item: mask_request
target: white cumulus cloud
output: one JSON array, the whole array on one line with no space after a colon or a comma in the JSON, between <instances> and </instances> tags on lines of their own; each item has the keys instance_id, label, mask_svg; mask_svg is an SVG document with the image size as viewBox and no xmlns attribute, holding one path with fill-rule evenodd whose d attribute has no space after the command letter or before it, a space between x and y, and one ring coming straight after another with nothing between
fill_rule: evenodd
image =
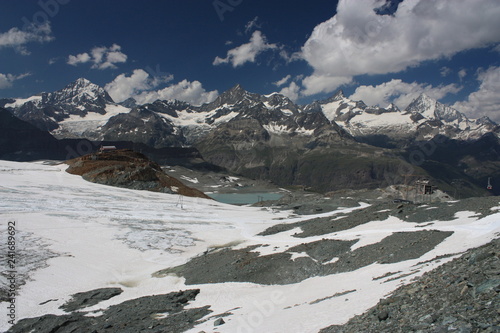
<instances>
[{"instance_id":1,"label":"white cumulus cloud","mask_svg":"<svg viewBox=\"0 0 500 333\"><path fill-rule=\"evenodd\" d=\"M465 101L458 102L453 105L453 107L465 113L472 118L477 118L486 116L498 123L500 123L500 97L499 93L500 89L500 67L492 66L486 70L478 71L477 78L480 83L479 89L469 95Z\"/></svg>"},{"instance_id":2,"label":"white cumulus cloud","mask_svg":"<svg viewBox=\"0 0 500 333\"><path fill-rule=\"evenodd\" d=\"M0 73L0 89L5 89L11 87L14 81L19 80L26 77L31 75L30 73L26 73L18 75Z\"/></svg>"},{"instance_id":3,"label":"white cumulus cloud","mask_svg":"<svg viewBox=\"0 0 500 333\"><path fill-rule=\"evenodd\" d=\"M295 102L299 97L300 88L295 82L291 82L289 86L288 87L284 87L279 93L287 97L291 100Z\"/></svg>"},{"instance_id":4,"label":"white cumulus cloud","mask_svg":"<svg viewBox=\"0 0 500 333\"><path fill-rule=\"evenodd\" d=\"M258 22L258 16L256 16L253 20L249 21L245 26L245 33L249 33L251 31L255 28L261 28L261 26Z\"/></svg>"},{"instance_id":5,"label":"white cumulus cloud","mask_svg":"<svg viewBox=\"0 0 500 333\"><path fill-rule=\"evenodd\" d=\"M106 84L105 89L115 102L119 102L123 101L140 93L145 90L149 90L155 88L152 84L152 80L147 72L141 69L136 69L130 76L126 76L126 74L121 74L116 77L111 83Z\"/></svg>"},{"instance_id":6,"label":"white cumulus cloud","mask_svg":"<svg viewBox=\"0 0 500 333\"><path fill-rule=\"evenodd\" d=\"M14 48L17 52L23 55L28 55L30 54L25 45L26 44L35 42L40 43L49 42L54 40L51 29L50 25L48 22L42 25L34 25L28 26L25 30L21 30L17 28L12 28L6 32L0 34L0 49L4 47L10 47Z\"/></svg>"},{"instance_id":7,"label":"white cumulus cloud","mask_svg":"<svg viewBox=\"0 0 500 333\"><path fill-rule=\"evenodd\" d=\"M278 87L279 87L285 84L291 79L291 75L288 75L279 80L275 82L273 82L273 85L277 86Z\"/></svg>"},{"instance_id":8,"label":"white cumulus cloud","mask_svg":"<svg viewBox=\"0 0 500 333\"><path fill-rule=\"evenodd\" d=\"M419 0L406 0L400 3L394 15L377 15L374 10L384 3L380 0L340 0L337 9L337 15L316 26L311 35L302 48L302 56L314 69L312 76L304 81L306 95L332 91L355 75L396 73L425 61L448 57L467 49L485 47L500 41L500 7L497 0L441 0L437 1Z\"/></svg>"},{"instance_id":9,"label":"white cumulus cloud","mask_svg":"<svg viewBox=\"0 0 500 333\"><path fill-rule=\"evenodd\" d=\"M324 74L315 73L303 79L302 83L305 88L300 94L307 96L313 95L319 93L327 93L331 92L339 87L339 86L347 84L352 83L354 77L350 76L339 76Z\"/></svg>"},{"instance_id":10,"label":"white cumulus cloud","mask_svg":"<svg viewBox=\"0 0 500 333\"><path fill-rule=\"evenodd\" d=\"M276 49L279 47L275 44L268 43L266 37L259 30L255 30L252 35L249 42L245 44L243 44L228 51L226 57L222 58L217 56L213 61L213 65L218 65L226 63L231 63L233 67L237 67L242 65L248 62L254 63L258 55L268 50Z\"/></svg>"},{"instance_id":11,"label":"white cumulus cloud","mask_svg":"<svg viewBox=\"0 0 500 333\"><path fill-rule=\"evenodd\" d=\"M110 47L95 47L89 52L82 53L75 55L69 55L67 60L67 64L75 66L79 64L88 63L88 62L92 63L92 68L101 70L111 68L117 68L116 64L121 63L125 63L127 60L127 55L121 52L121 46L114 44Z\"/></svg>"},{"instance_id":12,"label":"white cumulus cloud","mask_svg":"<svg viewBox=\"0 0 500 333\"><path fill-rule=\"evenodd\" d=\"M199 81L192 81L184 80L178 83L170 85L161 89L157 89L160 84L173 80L173 76L152 77L149 73L141 69L137 69L129 76L122 74L118 75L114 80L106 85L105 89L115 102L120 102L132 97L140 104L149 103L153 102L158 99L162 100L175 99L188 102L194 105L199 105L213 101L218 95L218 90L206 91Z\"/></svg>"},{"instance_id":13,"label":"white cumulus cloud","mask_svg":"<svg viewBox=\"0 0 500 333\"><path fill-rule=\"evenodd\" d=\"M445 77L451 74L454 71L450 68L445 66L440 69L440 73L442 77Z\"/></svg>"},{"instance_id":14,"label":"white cumulus cloud","mask_svg":"<svg viewBox=\"0 0 500 333\"><path fill-rule=\"evenodd\" d=\"M181 82L171 85L159 90L144 92L134 98L141 104L154 102L156 100L170 100L174 99L187 102L196 106L214 101L218 95L218 90L210 91L206 91L200 82L195 80L195 81L182 80Z\"/></svg>"},{"instance_id":15,"label":"white cumulus cloud","mask_svg":"<svg viewBox=\"0 0 500 333\"><path fill-rule=\"evenodd\" d=\"M83 53L73 56L75 55L69 55L67 63L71 65L77 65L77 64L89 62L91 60L91 56L87 53Z\"/></svg>"},{"instance_id":16,"label":"white cumulus cloud","mask_svg":"<svg viewBox=\"0 0 500 333\"><path fill-rule=\"evenodd\" d=\"M413 100L423 93L434 99L438 100L449 94L456 94L463 88L454 84L435 86L413 82L414 83L406 83L399 79L392 79L392 80L375 86L369 85L365 85L359 86L349 98L355 100L362 100L368 105L385 107L391 103L393 103L401 109L405 109Z\"/></svg>"},{"instance_id":17,"label":"white cumulus cloud","mask_svg":"<svg viewBox=\"0 0 500 333\"><path fill-rule=\"evenodd\" d=\"M461 82L467 75L467 70L463 69L462 69L458 72L458 76Z\"/></svg>"}]
</instances>

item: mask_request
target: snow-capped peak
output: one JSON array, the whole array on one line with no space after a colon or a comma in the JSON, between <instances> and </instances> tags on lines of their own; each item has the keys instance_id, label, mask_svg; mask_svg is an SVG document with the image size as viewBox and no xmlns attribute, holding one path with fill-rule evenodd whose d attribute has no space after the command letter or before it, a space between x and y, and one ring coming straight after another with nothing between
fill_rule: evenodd
<instances>
[{"instance_id":1,"label":"snow-capped peak","mask_svg":"<svg viewBox=\"0 0 500 333\"><path fill-rule=\"evenodd\" d=\"M101 107L108 103L115 103L104 89L84 78L79 78L62 89L53 93L46 94L47 103L68 103L72 104L85 102L83 103L101 104Z\"/></svg>"},{"instance_id":2,"label":"snow-capped peak","mask_svg":"<svg viewBox=\"0 0 500 333\"><path fill-rule=\"evenodd\" d=\"M390 112L401 112L401 111L394 103L390 103L385 109Z\"/></svg>"},{"instance_id":3,"label":"snow-capped peak","mask_svg":"<svg viewBox=\"0 0 500 333\"><path fill-rule=\"evenodd\" d=\"M78 78L77 80L72 83L76 85L85 86L92 85L93 83L87 79L85 78Z\"/></svg>"},{"instance_id":4,"label":"snow-capped peak","mask_svg":"<svg viewBox=\"0 0 500 333\"><path fill-rule=\"evenodd\" d=\"M498 126L489 119L471 120L457 110L443 104L425 94L421 94L409 104L405 111L401 112L397 106L392 104L385 108L374 106L368 106L361 101L354 101L344 96L343 91L339 91L327 100L312 103L303 109L310 111L321 111L330 121L335 122L350 134L359 139L368 138L384 135L397 141L402 139L410 141L414 139L423 140L429 139L438 134L465 140L478 138L490 131L494 131Z\"/></svg>"},{"instance_id":5,"label":"snow-capped peak","mask_svg":"<svg viewBox=\"0 0 500 333\"><path fill-rule=\"evenodd\" d=\"M436 117L434 113L436 106L437 101L422 93L406 107L405 111L421 114L424 118L431 119Z\"/></svg>"},{"instance_id":6,"label":"snow-capped peak","mask_svg":"<svg viewBox=\"0 0 500 333\"><path fill-rule=\"evenodd\" d=\"M338 90L335 94L328 98L325 102L332 102L344 100L346 99L346 95L345 97L343 90Z\"/></svg>"},{"instance_id":7,"label":"snow-capped peak","mask_svg":"<svg viewBox=\"0 0 500 333\"><path fill-rule=\"evenodd\" d=\"M425 118L430 120L435 119L441 121L445 123L455 123L468 122L469 120L466 116L455 109L451 107L447 106L428 96L424 94L422 94L413 101L406 109L407 111L421 114Z\"/></svg>"},{"instance_id":8,"label":"snow-capped peak","mask_svg":"<svg viewBox=\"0 0 500 333\"><path fill-rule=\"evenodd\" d=\"M239 84L237 84L217 97L213 102L203 105L202 108L205 111L211 110L220 107L224 105L234 105L245 100L253 100L253 95L257 94L252 94L248 92Z\"/></svg>"},{"instance_id":9,"label":"snow-capped peak","mask_svg":"<svg viewBox=\"0 0 500 333\"><path fill-rule=\"evenodd\" d=\"M220 95L221 99L232 104L236 103L242 99L244 97L249 94L240 84L237 84L227 91Z\"/></svg>"},{"instance_id":10,"label":"snow-capped peak","mask_svg":"<svg viewBox=\"0 0 500 333\"><path fill-rule=\"evenodd\" d=\"M498 125L489 118L490 117L484 116L475 120L476 124L481 125L491 125L496 126Z\"/></svg>"}]
</instances>

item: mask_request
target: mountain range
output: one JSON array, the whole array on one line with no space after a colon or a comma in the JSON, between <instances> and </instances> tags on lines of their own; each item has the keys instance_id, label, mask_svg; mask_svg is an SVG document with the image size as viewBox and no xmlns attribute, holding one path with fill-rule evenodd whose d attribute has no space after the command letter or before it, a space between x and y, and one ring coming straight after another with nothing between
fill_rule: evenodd
<instances>
[{"instance_id":1,"label":"mountain range","mask_svg":"<svg viewBox=\"0 0 500 333\"><path fill-rule=\"evenodd\" d=\"M488 118L470 119L462 113L425 95L420 95L402 111L392 104L385 108L368 106L364 102L350 100L340 90L328 99L304 105L298 105L285 96L276 93L264 95L248 92L238 85L221 94L213 102L198 106L175 100L160 100L139 106L131 99L116 104L103 88L82 78L55 92L44 93L24 99L0 99L0 105L18 118L59 139L87 139L91 141L126 141L144 144L157 149L168 147L195 147L208 162L249 177L269 179L280 185L299 185L323 192L345 188L366 188L390 185L401 180L405 169L450 185L454 179L463 179L472 192L476 193L487 177L498 174L499 139L500 127ZM411 158L412 152L424 150L422 163L415 163ZM434 152L445 146L452 149L445 148L444 152L448 159ZM435 146L431 152L421 147L430 142Z\"/></svg>"},{"instance_id":2,"label":"mountain range","mask_svg":"<svg viewBox=\"0 0 500 333\"><path fill-rule=\"evenodd\" d=\"M413 101L402 111L392 104L385 108L368 106L362 101L354 101L344 96L341 90L328 99L301 106L294 103L287 97L279 94L261 95L248 92L238 85L223 93L213 102L198 107L176 100L157 101L139 106L131 98L118 105L103 88L82 77L59 91L41 94L24 99L0 99L0 107L6 108L19 118L28 122L43 130L50 131L56 138L86 138L92 140L120 140L131 137L136 141L159 147L194 144L204 135L223 124L239 121L243 118L257 120L269 136L286 134L316 136L328 129L344 136L349 135L355 140L385 147L407 145L414 141L430 139L439 134L455 139L474 140L489 132L499 133L499 126L488 118L470 119L462 113L423 94Z\"/></svg>"}]
</instances>

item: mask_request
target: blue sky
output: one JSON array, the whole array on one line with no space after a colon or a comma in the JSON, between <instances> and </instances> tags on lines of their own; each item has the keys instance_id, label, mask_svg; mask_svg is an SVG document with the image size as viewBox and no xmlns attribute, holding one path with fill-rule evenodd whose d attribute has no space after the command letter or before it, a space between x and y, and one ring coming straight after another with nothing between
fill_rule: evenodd
<instances>
[{"instance_id":1,"label":"blue sky","mask_svg":"<svg viewBox=\"0 0 500 333\"><path fill-rule=\"evenodd\" d=\"M238 83L249 91L265 94L278 91L301 103L325 98L342 88L347 96L383 106L394 101L401 109L422 92L453 106L473 117L488 116L496 121L500 121L500 43L500 3L496 0L391 0L355 0L334 1L318 0L274 1L252 0L151 0L147 1L73 0L1 0L0 5L0 97L27 97L40 92L56 90L82 76L106 88L117 102L132 96L141 102L175 98L198 104L213 100L219 94Z\"/></svg>"}]
</instances>

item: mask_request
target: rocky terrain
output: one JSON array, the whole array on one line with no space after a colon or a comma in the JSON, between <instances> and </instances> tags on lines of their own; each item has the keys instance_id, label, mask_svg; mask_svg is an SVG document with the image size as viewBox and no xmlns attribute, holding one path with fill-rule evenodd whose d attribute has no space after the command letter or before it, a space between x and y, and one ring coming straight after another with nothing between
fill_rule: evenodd
<instances>
[{"instance_id":1,"label":"rocky terrain","mask_svg":"<svg viewBox=\"0 0 500 333\"><path fill-rule=\"evenodd\" d=\"M71 311L72 307L77 307L73 310L84 308L117 295L121 293L121 289L102 289L73 295L73 299L62 308L71 314L61 316L47 315L40 318L21 320L11 328L8 332L38 332L42 333L55 332L65 333L74 332L124 332L128 333L147 332L183 332L191 328L203 317L211 312L208 306L202 308L190 309L183 308L198 295L199 290L190 290L175 292L163 295L150 296L132 300L109 308L101 314L87 317L83 312Z\"/></svg>"},{"instance_id":2,"label":"rocky terrain","mask_svg":"<svg viewBox=\"0 0 500 333\"><path fill-rule=\"evenodd\" d=\"M436 203L425 205L382 203L331 217L309 219L293 224L278 224L261 232L260 236L269 237L298 228L303 231L291 236L305 241L288 247L282 252L259 255L259 251L270 245L262 244L242 247L235 243L223 247L210 249L179 266L155 272L152 278L161 279L174 275L185 277L185 284L199 286L235 282L240 283L251 282L257 285L293 285L311 277L340 274L376 264L389 265L421 258L455 232L433 230L445 221L456 219L457 212L470 209L477 218L486 217L498 208L498 199L492 197L482 199L472 198L459 201ZM499 294L500 290L500 242L497 233L489 244L461 253L452 253L427 260L422 260L412 266L411 272L390 271L380 276L374 276L371 280L383 283L411 279L363 314L352 318L348 323L324 328L321 333L338 332L498 332L500 328ZM212 308L217 303L200 306L193 302L201 290L194 289L137 298L115 304L101 311L86 310L122 294L123 288L109 287L76 293L59 307L67 314L23 319L10 328L8 332L77 332L84 327L91 332L184 332L198 325L210 324L215 332L233 319L233 312L215 312ZM307 241L311 237L349 230L379 220L386 220L391 216L398 216L408 223L416 223L419 230L408 232L396 232L373 244L351 249L359 240L320 239L315 241ZM348 300L357 290L353 289L332 295L326 295L308 303L314 305L335 298ZM418 277L411 277L431 264L438 265L441 260L447 263ZM295 256L304 252L307 256ZM451 262L448 257L456 257Z\"/></svg>"},{"instance_id":3,"label":"rocky terrain","mask_svg":"<svg viewBox=\"0 0 500 333\"><path fill-rule=\"evenodd\" d=\"M500 239L495 239L490 243L479 248L467 251L458 258L418 278L412 283L398 289L362 315L355 317L344 325L331 326L320 331L322 333L395 332L500 332L500 278ZM195 290L141 298L111 307L101 315L93 317L87 317L76 311L112 297L122 291L110 288L73 295L73 299L64 306L64 310L71 313L64 316L46 316L39 318L22 320L8 332L26 332L34 329L38 332L51 332L56 328L60 332L71 332L85 326L96 332L157 332L162 329L171 332L183 332L210 312L209 307L187 310L183 310L183 306L196 296L199 291ZM158 316L163 312L169 312L168 321ZM349 297L347 293L335 297ZM218 316L210 318L215 321Z\"/></svg>"},{"instance_id":4,"label":"rocky terrain","mask_svg":"<svg viewBox=\"0 0 500 333\"><path fill-rule=\"evenodd\" d=\"M238 282L251 282L261 284L290 284L299 282L311 277L328 275L352 271L376 262L384 264L393 263L418 258L435 247L452 233L433 231L418 231L420 232L396 233L375 244L352 251L349 249L358 241L322 240L298 245L290 248L284 252L262 256L252 251L260 246L252 246L237 250L225 249L202 255L181 266L171 268L157 272L155 276L162 277L172 273L185 277L188 285L209 283ZM305 252L309 256L293 259L293 253ZM333 258L337 259L332 263Z\"/></svg>"},{"instance_id":5,"label":"rocky terrain","mask_svg":"<svg viewBox=\"0 0 500 333\"><path fill-rule=\"evenodd\" d=\"M189 187L185 185L179 180L164 173L160 166L156 163L151 161L143 154L125 149L108 151L92 153L66 162L70 166L66 171L71 174L80 175L86 180L101 184L130 188L132 189L145 190L168 193L176 193L185 196L208 198L203 192Z\"/></svg>"},{"instance_id":6,"label":"rocky terrain","mask_svg":"<svg viewBox=\"0 0 500 333\"><path fill-rule=\"evenodd\" d=\"M416 279L410 284L401 287L362 315L354 317L344 325L336 325L325 328L319 333L401 332L500 332L500 326L500 239L497 238L490 243L479 248L470 250L459 257ZM207 307L185 310L184 306L191 300L195 298L199 290L190 290L167 294L140 298L119 304L111 307L99 315L89 317L76 311L93 305L123 292L118 288L108 288L74 295L62 308L70 314L59 316L48 315L43 317L22 320L10 329L9 333L34 331L39 332L73 332L85 327L94 332L184 332L212 311ZM225 316L212 316L210 320L223 325L225 320L215 320ZM335 297L349 297L349 292ZM169 312L163 318L160 314Z\"/></svg>"},{"instance_id":7,"label":"rocky terrain","mask_svg":"<svg viewBox=\"0 0 500 333\"><path fill-rule=\"evenodd\" d=\"M394 332L460 332L464 333L483 332L500 332L500 239L497 238L490 243L479 248L468 251L460 257L449 262L415 280L412 284L402 286L362 315L352 318L347 324L339 326L331 326L322 330L321 333Z\"/></svg>"},{"instance_id":8,"label":"rocky terrain","mask_svg":"<svg viewBox=\"0 0 500 333\"><path fill-rule=\"evenodd\" d=\"M351 251L350 249L359 240L346 241L326 239L301 244L287 249L283 252L261 256L254 250L266 245L262 244L236 249L228 248L209 251L183 265L156 272L157 277L174 274L184 277L187 284L219 283L233 281L266 284L286 284L299 282L309 277L326 275L355 270L373 263L391 263L418 258L435 247L453 233L432 230L432 226L438 221L454 220L456 212L462 209L474 211L476 216L487 216L498 203L498 198L485 198L478 206L478 199L475 198L452 202L437 202L429 205L419 204L380 203L336 217L314 218L295 223L277 224L261 232L259 236L271 236L297 229L302 231L291 234L295 238L305 239L315 236L322 236L351 229L375 221L384 221L392 216L396 216L406 222L419 224L427 230L395 233L374 244ZM308 257L293 258L293 253L307 253Z\"/></svg>"},{"instance_id":9,"label":"rocky terrain","mask_svg":"<svg viewBox=\"0 0 500 333\"><path fill-rule=\"evenodd\" d=\"M499 201L497 197L487 197L485 198L470 198L461 200L427 203L413 203L409 202L405 203L391 202L375 203L361 210L356 210L351 213L344 215L340 215L337 219L325 218L315 218L295 223L277 224L261 232L264 236L276 234L298 228L302 231L293 235L294 237L305 238L312 236L324 235L334 232L348 229L374 221L382 221L387 219L392 216L396 216L408 223L416 223L428 226L434 225L436 221L450 221L455 219L455 215L460 209L473 211L475 216L488 216Z\"/></svg>"}]
</instances>

